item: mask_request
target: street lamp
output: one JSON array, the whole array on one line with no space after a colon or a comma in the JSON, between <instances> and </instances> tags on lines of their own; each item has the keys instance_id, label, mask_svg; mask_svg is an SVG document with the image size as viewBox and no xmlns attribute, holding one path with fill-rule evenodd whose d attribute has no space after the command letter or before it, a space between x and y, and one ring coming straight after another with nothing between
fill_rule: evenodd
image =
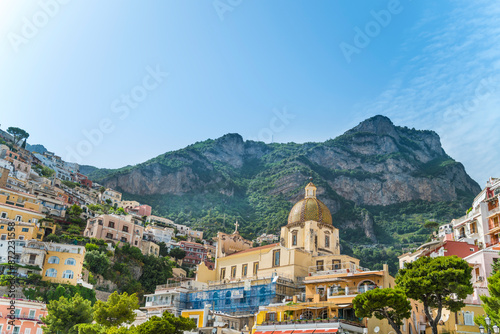
<instances>
[{"instance_id":1,"label":"street lamp","mask_svg":"<svg viewBox=\"0 0 500 334\"><path fill-rule=\"evenodd\" d=\"M487 314L486 313L485 321L487 328L487 334L491 334L491 320ZM493 326L493 330L495 334L498 334L500 330L500 329L496 324ZM485 331L484 330L485 328L481 325L480 324L479 329L481 334L484 334Z\"/></svg>"}]
</instances>

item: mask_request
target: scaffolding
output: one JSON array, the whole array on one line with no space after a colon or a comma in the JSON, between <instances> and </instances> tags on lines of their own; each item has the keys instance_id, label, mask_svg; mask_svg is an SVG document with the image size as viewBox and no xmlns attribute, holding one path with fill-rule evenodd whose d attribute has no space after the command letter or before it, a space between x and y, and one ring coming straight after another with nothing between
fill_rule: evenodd
<instances>
[{"instance_id":1,"label":"scaffolding","mask_svg":"<svg viewBox=\"0 0 500 334\"><path fill-rule=\"evenodd\" d=\"M258 311L259 306L265 306L274 303L281 302L284 298L299 294L303 291L297 284L290 280L277 277L260 279L244 282L235 282L223 283L209 286L206 290L189 293L187 308L200 309L206 305L210 305L213 311L232 315L239 314L253 314Z\"/></svg>"}]
</instances>

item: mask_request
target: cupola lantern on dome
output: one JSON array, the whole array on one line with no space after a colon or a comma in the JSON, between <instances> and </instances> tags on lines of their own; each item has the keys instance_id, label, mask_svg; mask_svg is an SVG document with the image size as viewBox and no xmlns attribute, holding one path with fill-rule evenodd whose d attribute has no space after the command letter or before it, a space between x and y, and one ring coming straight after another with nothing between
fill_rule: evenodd
<instances>
[{"instance_id":1,"label":"cupola lantern on dome","mask_svg":"<svg viewBox=\"0 0 500 334\"><path fill-rule=\"evenodd\" d=\"M305 187L305 198L316 198L316 189L317 189L315 185L311 182Z\"/></svg>"},{"instance_id":2,"label":"cupola lantern on dome","mask_svg":"<svg viewBox=\"0 0 500 334\"><path fill-rule=\"evenodd\" d=\"M329 210L324 203L316 198L316 192L317 188L311 181L305 188L305 197L294 205L288 217L288 224L298 223L302 223L310 220L322 223L332 224L332 219L331 214Z\"/></svg>"}]
</instances>

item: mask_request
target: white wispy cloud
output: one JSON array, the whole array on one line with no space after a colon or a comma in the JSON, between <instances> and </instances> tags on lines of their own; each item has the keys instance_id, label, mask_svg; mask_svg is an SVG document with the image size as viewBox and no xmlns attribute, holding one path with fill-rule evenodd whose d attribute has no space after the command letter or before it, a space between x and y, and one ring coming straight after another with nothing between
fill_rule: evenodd
<instances>
[{"instance_id":1,"label":"white wispy cloud","mask_svg":"<svg viewBox=\"0 0 500 334\"><path fill-rule=\"evenodd\" d=\"M361 112L363 117L379 114L387 115L397 124L423 129L433 129L440 135L444 147L448 154L464 164L469 174L483 186L490 176L500 177L500 155L498 154L500 142L500 25L500 7L495 2L469 2L462 1L454 3L457 8L447 13L426 13L425 17L417 22L401 47L401 54L408 59L404 68L375 100L367 103Z\"/></svg>"}]
</instances>

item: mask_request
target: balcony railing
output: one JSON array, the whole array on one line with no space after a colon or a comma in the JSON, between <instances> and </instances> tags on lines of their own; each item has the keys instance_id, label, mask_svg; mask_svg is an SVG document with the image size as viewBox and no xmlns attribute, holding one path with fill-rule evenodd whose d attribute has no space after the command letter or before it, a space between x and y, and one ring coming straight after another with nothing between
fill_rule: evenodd
<instances>
[{"instance_id":1,"label":"balcony railing","mask_svg":"<svg viewBox=\"0 0 500 334\"><path fill-rule=\"evenodd\" d=\"M328 264L324 265L310 266L309 269L309 276L326 275L332 274L349 273L366 271L370 271L370 269L361 267L353 263L347 262L342 263Z\"/></svg>"},{"instance_id":2,"label":"balcony railing","mask_svg":"<svg viewBox=\"0 0 500 334\"><path fill-rule=\"evenodd\" d=\"M497 207L493 209L488 212L488 217L490 217L500 212L500 206Z\"/></svg>"},{"instance_id":3,"label":"balcony railing","mask_svg":"<svg viewBox=\"0 0 500 334\"><path fill-rule=\"evenodd\" d=\"M328 298L333 298L338 296L353 295L361 294L368 291L378 288L378 286L376 285L366 285L356 288L329 288L327 294Z\"/></svg>"}]
</instances>

